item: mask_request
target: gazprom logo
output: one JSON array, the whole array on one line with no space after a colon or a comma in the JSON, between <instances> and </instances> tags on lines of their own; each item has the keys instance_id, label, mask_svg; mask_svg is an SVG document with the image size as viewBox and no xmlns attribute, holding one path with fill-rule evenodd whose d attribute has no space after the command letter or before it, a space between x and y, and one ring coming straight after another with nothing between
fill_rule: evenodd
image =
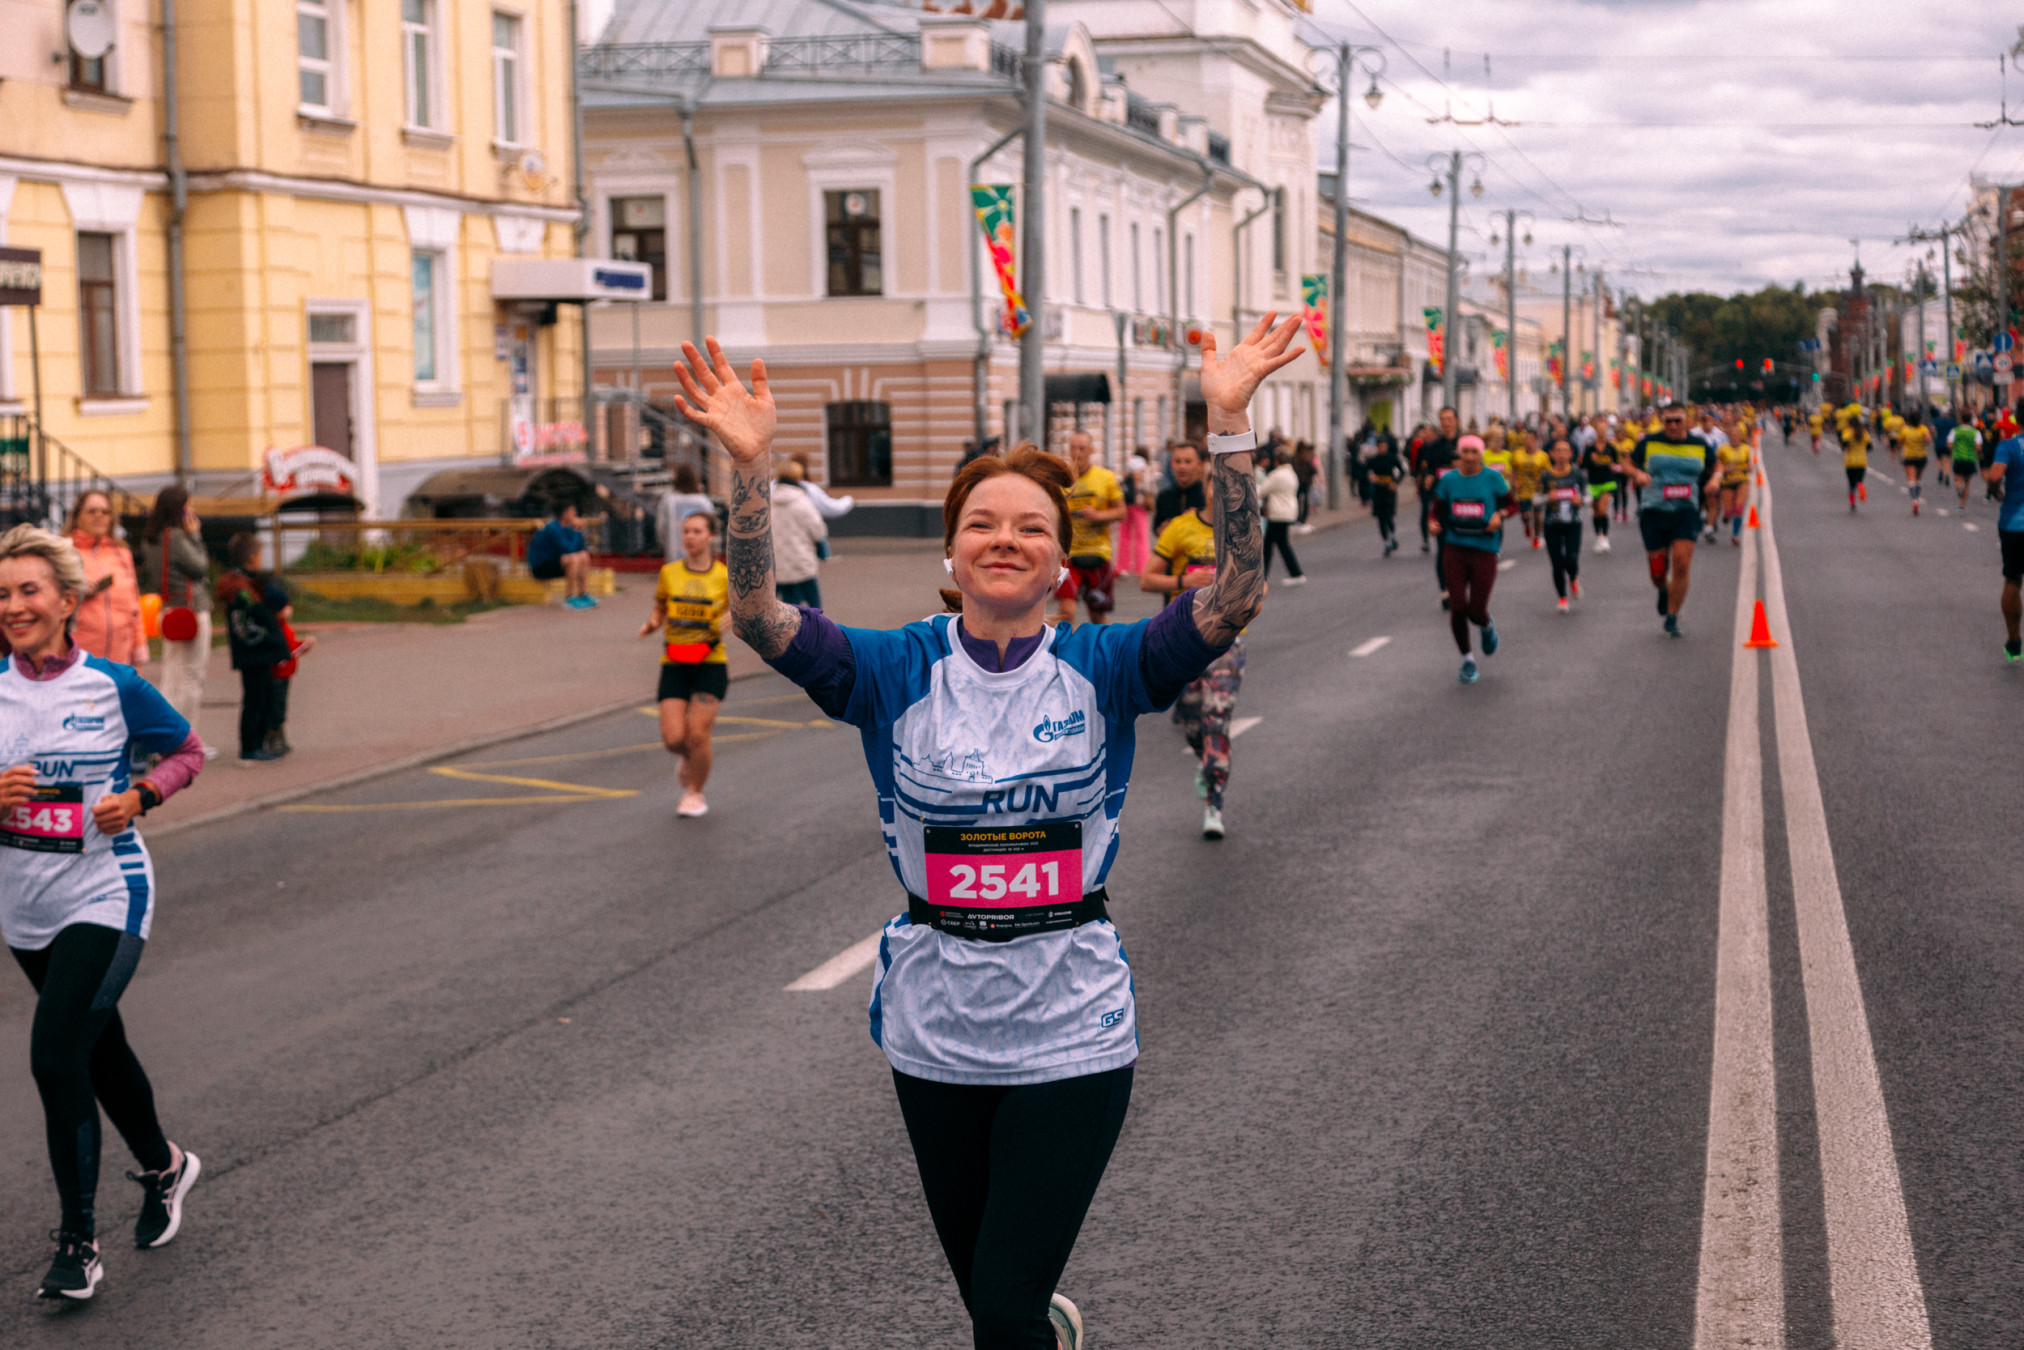
<instances>
[{"instance_id":1,"label":"gazprom logo","mask_svg":"<svg viewBox=\"0 0 2024 1350\"><path fill-rule=\"evenodd\" d=\"M62 723L64 729L73 731L104 730L106 723L106 717L74 713L66 717Z\"/></svg>"},{"instance_id":2,"label":"gazprom logo","mask_svg":"<svg viewBox=\"0 0 2024 1350\"><path fill-rule=\"evenodd\" d=\"M1087 727L1085 712L1078 709L1064 719L1058 720L1043 719L1034 729L1033 734L1036 741L1049 742L1086 733Z\"/></svg>"}]
</instances>

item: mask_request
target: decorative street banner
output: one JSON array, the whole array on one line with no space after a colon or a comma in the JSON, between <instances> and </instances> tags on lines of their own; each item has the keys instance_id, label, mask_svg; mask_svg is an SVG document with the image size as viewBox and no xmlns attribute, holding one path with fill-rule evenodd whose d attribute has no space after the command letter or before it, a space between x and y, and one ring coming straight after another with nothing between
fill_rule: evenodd
<instances>
[{"instance_id":1,"label":"decorative street banner","mask_svg":"<svg viewBox=\"0 0 2024 1350\"><path fill-rule=\"evenodd\" d=\"M1022 337L1031 326L1032 317L1017 289L1015 264L1014 189L1011 185L972 185L971 192L973 206L1005 299L1004 330L1013 337Z\"/></svg>"},{"instance_id":2,"label":"decorative street banner","mask_svg":"<svg viewBox=\"0 0 2024 1350\"><path fill-rule=\"evenodd\" d=\"M1613 388L1621 389L1623 381L1623 371L1620 361L1613 357L1609 363L1611 375L1611 384Z\"/></svg>"},{"instance_id":3,"label":"decorative street banner","mask_svg":"<svg viewBox=\"0 0 2024 1350\"><path fill-rule=\"evenodd\" d=\"M1556 341L1548 346L1548 368L1550 380L1555 384L1564 383L1564 373L1563 342Z\"/></svg>"},{"instance_id":4,"label":"decorative street banner","mask_svg":"<svg viewBox=\"0 0 2024 1350\"><path fill-rule=\"evenodd\" d=\"M1301 274L1301 287L1305 318L1316 358L1326 366L1329 360L1329 351L1327 332L1329 318L1328 277L1323 274Z\"/></svg>"},{"instance_id":5,"label":"decorative street banner","mask_svg":"<svg viewBox=\"0 0 2024 1350\"><path fill-rule=\"evenodd\" d=\"M1493 331L1491 336L1494 352L1494 362L1498 376L1508 382L1509 377L1508 366L1507 334L1503 331Z\"/></svg>"},{"instance_id":6,"label":"decorative street banner","mask_svg":"<svg viewBox=\"0 0 2024 1350\"><path fill-rule=\"evenodd\" d=\"M1595 366L1593 353L1585 350L1582 355L1581 370L1581 378L1584 384L1593 385L1595 378Z\"/></svg>"},{"instance_id":7,"label":"decorative street banner","mask_svg":"<svg viewBox=\"0 0 2024 1350\"><path fill-rule=\"evenodd\" d=\"M1443 310L1439 307L1425 307L1423 313L1428 332L1428 366L1437 374L1444 373L1444 337Z\"/></svg>"}]
</instances>

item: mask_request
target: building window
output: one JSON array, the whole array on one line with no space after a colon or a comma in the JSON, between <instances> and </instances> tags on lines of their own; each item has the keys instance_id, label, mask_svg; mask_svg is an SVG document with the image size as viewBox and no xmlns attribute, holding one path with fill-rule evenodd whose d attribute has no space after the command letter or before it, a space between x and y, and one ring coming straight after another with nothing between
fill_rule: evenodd
<instances>
[{"instance_id":1,"label":"building window","mask_svg":"<svg viewBox=\"0 0 2024 1350\"><path fill-rule=\"evenodd\" d=\"M1155 310L1160 313L1166 313L1165 282L1165 254L1162 244L1162 231L1155 227L1152 231L1153 276L1154 284L1153 290Z\"/></svg>"},{"instance_id":2,"label":"building window","mask_svg":"<svg viewBox=\"0 0 2024 1350\"><path fill-rule=\"evenodd\" d=\"M436 77L435 0L402 0L402 40L408 126L420 129L438 129Z\"/></svg>"},{"instance_id":3,"label":"building window","mask_svg":"<svg viewBox=\"0 0 2024 1350\"><path fill-rule=\"evenodd\" d=\"M495 136L502 144L517 145L525 141L521 89L521 43L522 21L518 16L495 12L492 17L492 56L495 92Z\"/></svg>"},{"instance_id":4,"label":"building window","mask_svg":"<svg viewBox=\"0 0 2024 1350\"><path fill-rule=\"evenodd\" d=\"M115 234L82 231L76 236L81 332L81 358L84 396L91 397L113 397L122 393L119 366L119 316Z\"/></svg>"},{"instance_id":5,"label":"building window","mask_svg":"<svg viewBox=\"0 0 2024 1350\"><path fill-rule=\"evenodd\" d=\"M298 102L306 110L330 115L337 107L335 56L336 41L330 0L299 0L296 6L298 45Z\"/></svg>"},{"instance_id":6,"label":"building window","mask_svg":"<svg viewBox=\"0 0 2024 1350\"><path fill-rule=\"evenodd\" d=\"M414 379L417 384L439 383L442 364L441 342L447 326L440 321L444 298L444 253L427 250L415 250L412 254L412 287Z\"/></svg>"},{"instance_id":7,"label":"building window","mask_svg":"<svg viewBox=\"0 0 2024 1350\"><path fill-rule=\"evenodd\" d=\"M873 189L824 192L827 259L827 294L831 296L874 296L882 294L882 279L879 204L879 192Z\"/></svg>"},{"instance_id":8,"label":"building window","mask_svg":"<svg viewBox=\"0 0 2024 1350\"><path fill-rule=\"evenodd\" d=\"M1130 257L1132 296L1132 308L1135 313L1144 313L1142 280L1143 270L1140 227L1136 221L1130 225Z\"/></svg>"},{"instance_id":9,"label":"building window","mask_svg":"<svg viewBox=\"0 0 2024 1350\"><path fill-rule=\"evenodd\" d=\"M1107 309L1113 305L1112 266L1110 239L1110 217L1106 214L1098 214L1098 246L1101 291L1101 302Z\"/></svg>"},{"instance_id":10,"label":"building window","mask_svg":"<svg viewBox=\"0 0 2024 1350\"><path fill-rule=\"evenodd\" d=\"M610 256L616 260L646 263L652 268L652 299L658 301L667 299L667 271L665 213L665 198L654 196L610 199L610 212L612 227Z\"/></svg>"},{"instance_id":11,"label":"building window","mask_svg":"<svg viewBox=\"0 0 2024 1350\"><path fill-rule=\"evenodd\" d=\"M1081 212L1079 208L1070 208L1069 215L1070 252L1071 259L1072 293L1075 304L1085 303L1084 274L1084 259Z\"/></svg>"},{"instance_id":12,"label":"building window","mask_svg":"<svg viewBox=\"0 0 2024 1350\"><path fill-rule=\"evenodd\" d=\"M112 51L108 51L96 57L87 58L66 44L68 59L68 84L75 90L98 93L113 93L111 74ZM109 0L101 0L91 7L102 12L105 19L113 19L115 12Z\"/></svg>"},{"instance_id":13,"label":"building window","mask_svg":"<svg viewBox=\"0 0 2024 1350\"><path fill-rule=\"evenodd\" d=\"M855 401L829 404L825 408L830 486L891 486L891 450L890 405L883 402Z\"/></svg>"},{"instance_id":14,"label":"building window","mask_svg":"<svg viewBox=\"0 0 2024 1350\"><path fill-rule=\"evenodd\" d=\"M1271 234L1272 246L1272 264L1275 274L1283 274L1286 269L1286 245L1285 188L1274 189L1272 204Z\"/></svg>"}]
</instances>

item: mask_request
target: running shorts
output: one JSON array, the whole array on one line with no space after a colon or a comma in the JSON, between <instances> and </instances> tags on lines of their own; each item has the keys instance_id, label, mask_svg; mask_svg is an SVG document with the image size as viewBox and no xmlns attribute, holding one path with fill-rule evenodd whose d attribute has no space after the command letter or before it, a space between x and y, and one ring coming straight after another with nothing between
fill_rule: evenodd
<instances>
[{"instance_id":1,"label":"running shorts","mask_svg":"<svg viewBox=\"0 0 2024 1350\"><path fill-rule=\"evenodd\" d=\"M2006 582L2014 584L2024 583L2024 531L1999 531L2003 576Z\"/></svg>"},{"instance_id":2,"label":"running shorts","mask_svg":"<svg viewBox=\"0 0 2024 1350\"><path fill-rule=\"evenodd\" d=\"M1079 598L1086 604L1092 615L1107 614L1114 609L1114 569L1111 560L1097 555L1075 555L1069 559L1069 575L1057 591L1057 598L1064 606L1072 604Z\"/></svg>"},{"instance_id":3,"label":"running shorts","mask_svg":"<svg viewBox=\"0 0 2024 1350\"><path fill-rule=\"evenodd\" d=\"M531 575L534 579L545 581L561 579L565 576L565 568L560 559L530 566Z\"/></svg>"},{"instance_id":4,"label":"running shorts","mask_svg":"<svg viewBox=\"0 0 2024 1350\"><path fill-rule=\"evenodd\" d=\"M1648 508L1641 511L1638 517L1640 531L1647 553L1657 553L1667 549L1675 542L1696 542L1703 524L1700 511L1689 509Z\"/></svg>"},{"instance_id":5,"label":"running shorts","mask_svg":"<svg viewBox=\"0 0 2024 1350\"><path fill-rule=\"evenodd\" d=\"M1862 484L1866 477L1866 466L1853 466L1844 468L1850 490L1854 490Z\"/></svg>"},{"instance_id":6,"label":"running shorts","mask_svg":"<svg viewBox=\"0 0 2024 1350\"><path fill-rule=\"evenodd\" d=\"M709 696L721 702L726 697L728 689L728 665L722 662L689 665L668 662L661 664L657 699L661 701L672 700L688 701L697 695Z\"/></svg>"}]
</instances>

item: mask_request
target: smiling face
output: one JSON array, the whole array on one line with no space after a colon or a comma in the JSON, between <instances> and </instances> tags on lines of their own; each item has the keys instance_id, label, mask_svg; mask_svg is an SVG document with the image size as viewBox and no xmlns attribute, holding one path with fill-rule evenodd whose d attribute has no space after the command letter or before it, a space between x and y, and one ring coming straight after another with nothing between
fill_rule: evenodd
<instances>
[{"instance_id":1,"label":"smiling face","mask_svg":"<svg viewBox=\"0 0 2024 1350\"><path fill-rule=\"evenodd\" d=\"M1052 499L1040 485L1020 474L1004 473L979 482L965 501L950 548L955 584L967 600L999 616L1012 617L1039 607L1056 585L1064 553L1059 539L1060 515Z\"/></svg>"},{"instance_id":2,"label":"smiling face","mask_svg":"<svg viewBox=\"0 0 2024 1350\"><path fill-rule=\"evenodd\" d=\"M63 648L66 625L78 606L77 596L64 594L47 559L37 556L18 556L0 560L0 631L4 633L15 652L32 655L53 653Z\"/></svg>"},{"instance_id":3,"label":"smiling face","mask_svg":"<svg viewBox=\"0 0 2024 1350\"><path fill-rule=\"evenodd\" d=\"M109 498L103 493L94 491L88 493L81 499L76 512L76 528L99 538L109 537L113 526L113 514Z\"/></svg>"},{"instance_id":4,"label":"smiling face","mask_svg":"<svg viewBox=\"0 0 2024 1350\"><path fill-rule=\"evenodd\" d=\"M1457 469L1467 477L1481 472L1483 466L1483 447L1479 442L1471 439L1457 448Z\"/></svg>"}]
</instances>

